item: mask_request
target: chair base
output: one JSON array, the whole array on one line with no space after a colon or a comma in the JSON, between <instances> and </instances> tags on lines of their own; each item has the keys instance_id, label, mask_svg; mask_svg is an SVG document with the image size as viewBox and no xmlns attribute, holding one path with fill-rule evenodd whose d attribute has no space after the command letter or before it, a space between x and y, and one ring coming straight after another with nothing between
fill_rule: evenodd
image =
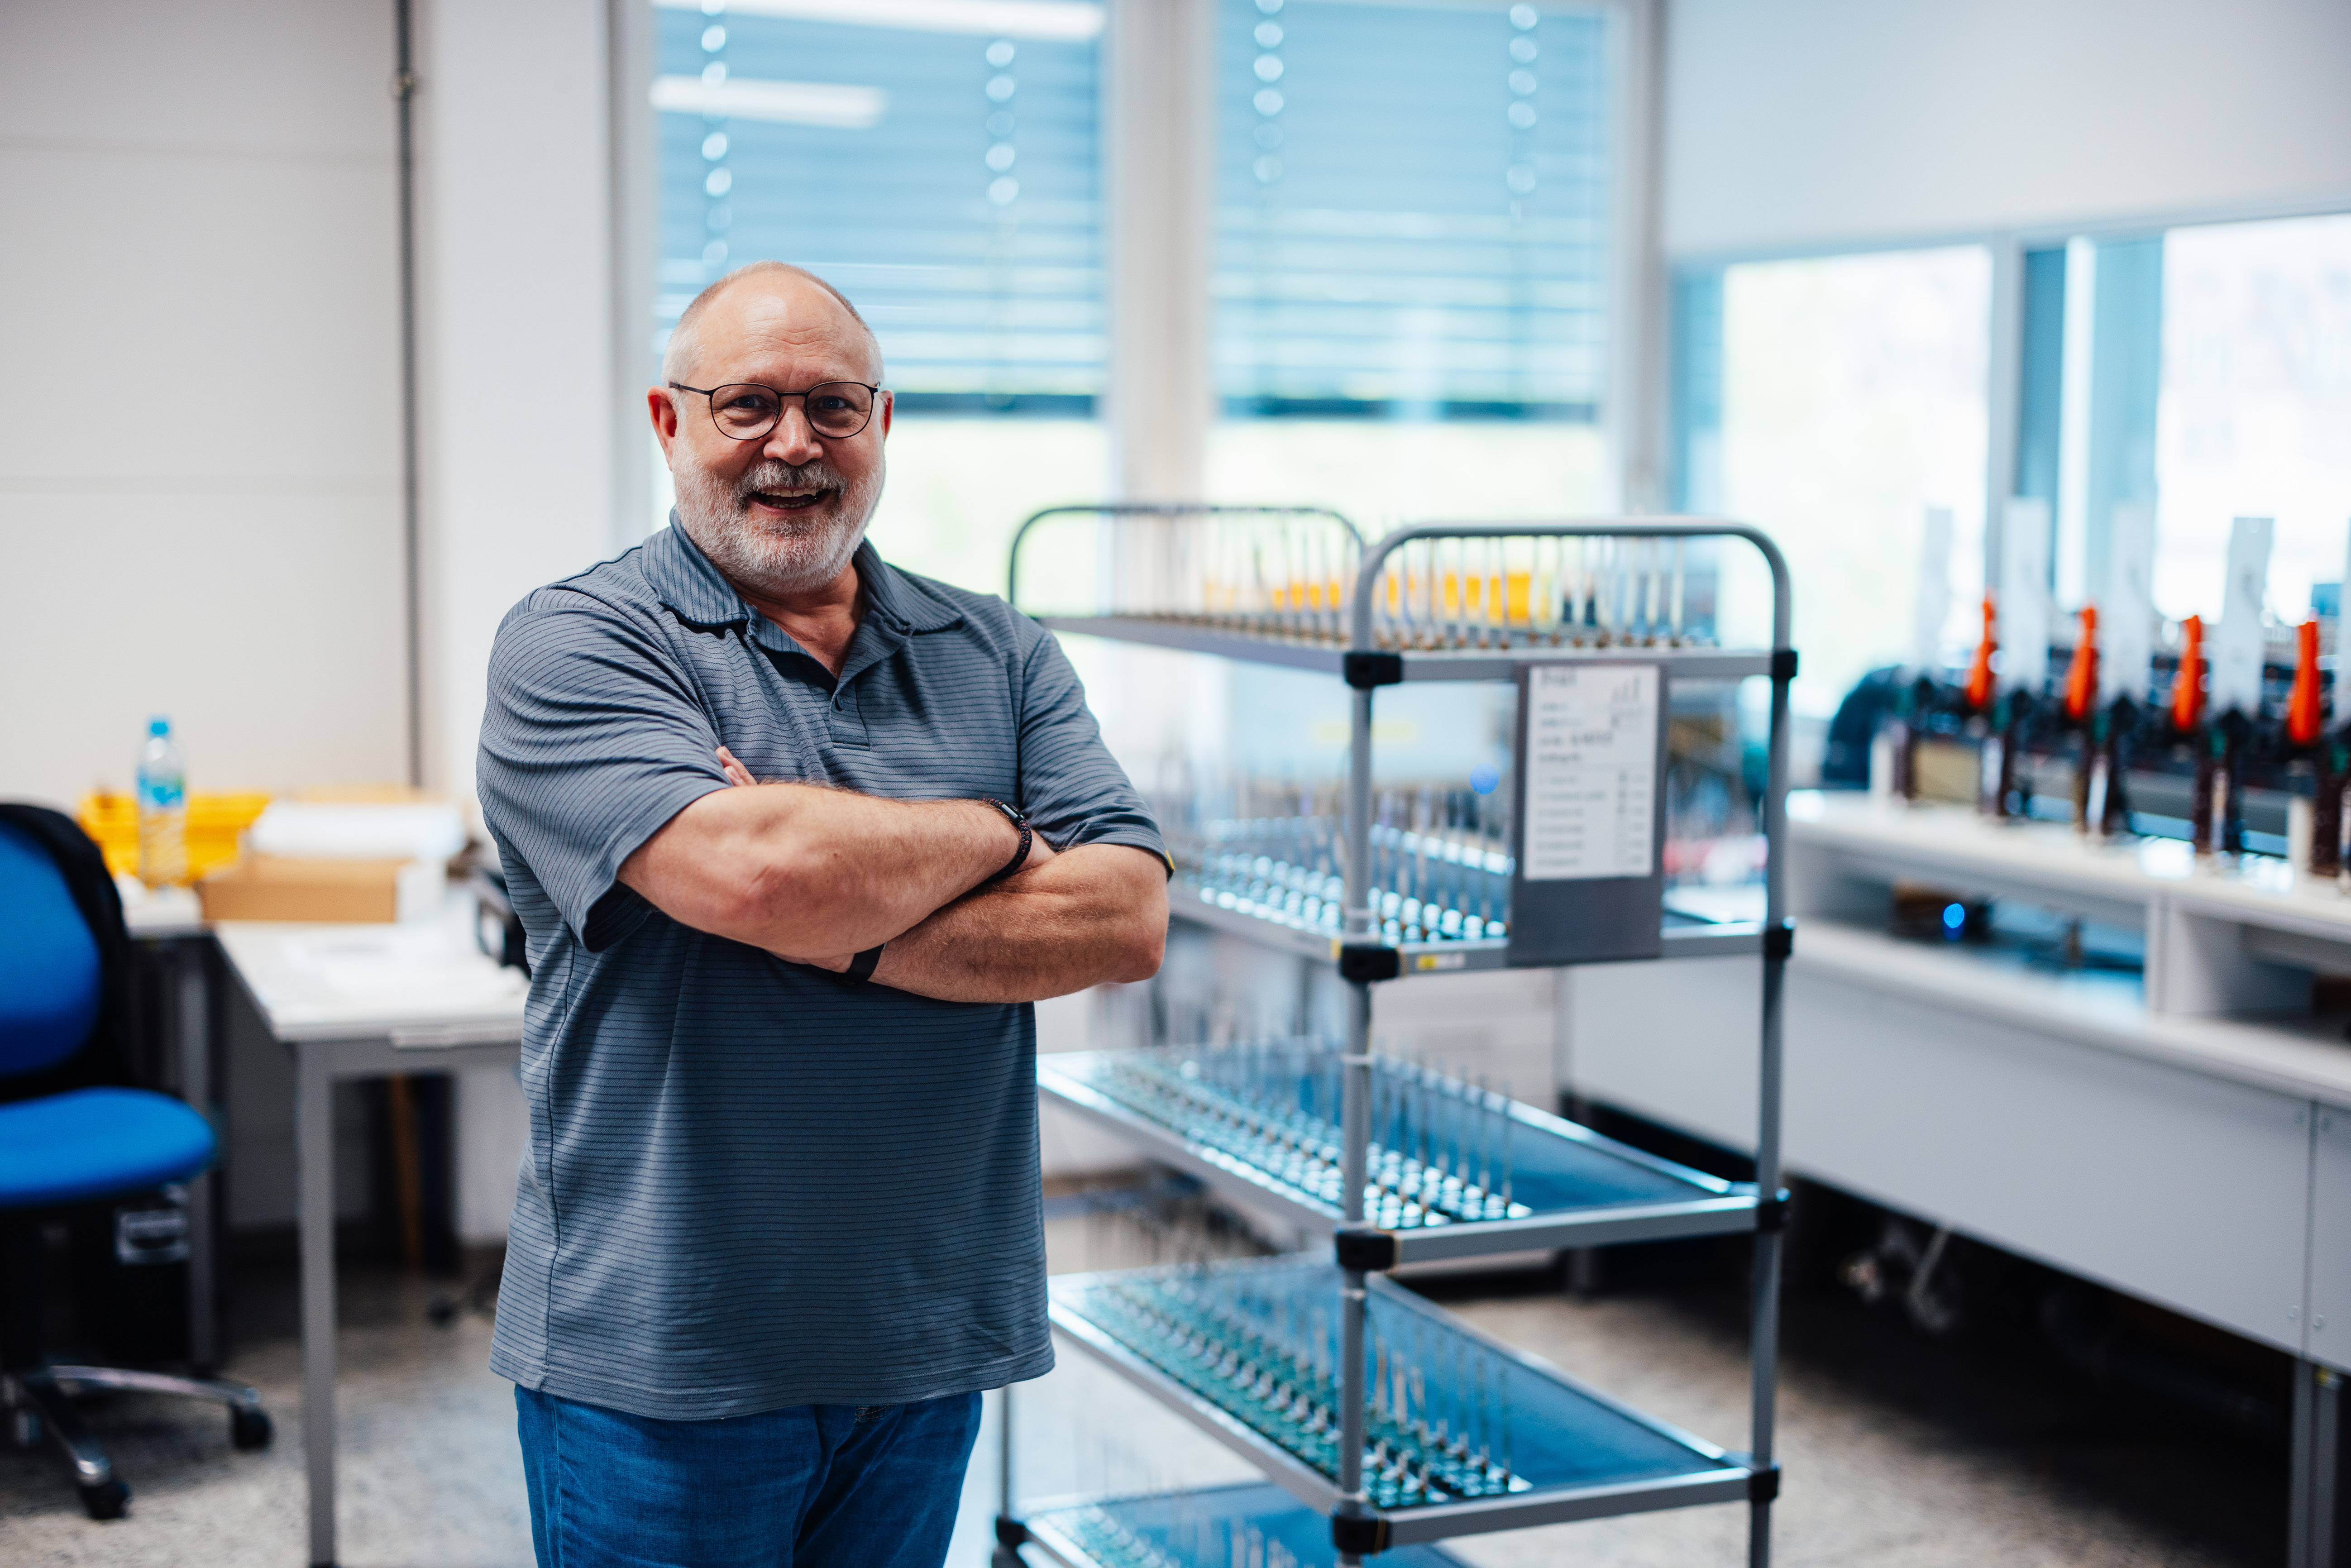
<instances>
[{"instance_id":1,"label":"chair base","mask_svg":"<svg viewBox=\"0 0 2351 1568\"><path fill-rule=\"evenodd\" d=\"M228 1407L233 1446L242 1450L264 1448L271 1441L272 1426L255 1388L229 1382L120 1368L54 1364L0 1374L0 1408L8 1412L15 1439L20 1447L34 1447L45 1434L67 1464L90 1517L99 1521L122 1517L131 1493L114 1474L110 1462L84 1423L71 1396L71 1388L99 1388L168 1395L214 1401Z\"/></svg>"}]
</instances>

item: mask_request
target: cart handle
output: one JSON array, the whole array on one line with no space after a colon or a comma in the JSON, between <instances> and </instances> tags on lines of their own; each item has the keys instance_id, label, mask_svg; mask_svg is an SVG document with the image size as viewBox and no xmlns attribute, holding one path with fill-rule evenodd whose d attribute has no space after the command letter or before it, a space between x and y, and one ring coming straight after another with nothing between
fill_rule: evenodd
<instances>
[{"instance_id":1,"label":"cart handle","mask_svg":"<svg viewBox=\"0 0 2351 1568\"><path fill-rule=\"evenodd\" d=\"M1644 518L1604 518L1556 523L1482 523L1416 525L1399 528L1369 547L1361 568L1352 607L1352 648L1358 652L1374 651L1373 619L1378 579L1388 558L1410 542L1425 539L1549 537L1737 538L1752 544L1763 557L1773 577L1773 651L1790 647L1792 625L1790 577L1783 554L1770 536L1750 525L1703 517L1655 517Z\"/></svg>"},{"instance_id":2,"label":"cart handle","mask_svg":"<svg viewBox=\"0 0 2351 1568\"><path fill-rule=\"evenodd\" d=\"M1364 546L1364 534L1346 516L1332 508L1310 505L1279 506L1188 503L1114 502L1092 504L1067 504L1045 507L1027 517L1018 528L1009 547L1006 601L1018 610L1020 551L1029 531L1037 523L1054 517L1074 515L1151 517L1167 518L1199 516L1318 516L1333 520L1345 529L1360 552Z\"/></svg>"}]
</instances>

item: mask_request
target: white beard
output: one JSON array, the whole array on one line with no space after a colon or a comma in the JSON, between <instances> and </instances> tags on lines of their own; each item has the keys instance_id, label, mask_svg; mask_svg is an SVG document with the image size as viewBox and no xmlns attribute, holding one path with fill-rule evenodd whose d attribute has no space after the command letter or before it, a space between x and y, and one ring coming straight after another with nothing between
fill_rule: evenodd
<instances>
[{"instance_id":1,"label":"white beard","mask_svg":"<svg viewBox=\"0 0 2351 1568\"><path fill-rule=\"evenodd\" d=\"M786 597L820 588L838 578L858 548L880 491L880 474L867 483L872 494L861 494L821 463L797 467L766 459L730 482L698 465L681 444L671 449L677 517L688 536L730 580L770 597ZM831 487L837 499L801 517L768 521L753 520L747 509L751 492Z\"/></svg>"}]
</instances>

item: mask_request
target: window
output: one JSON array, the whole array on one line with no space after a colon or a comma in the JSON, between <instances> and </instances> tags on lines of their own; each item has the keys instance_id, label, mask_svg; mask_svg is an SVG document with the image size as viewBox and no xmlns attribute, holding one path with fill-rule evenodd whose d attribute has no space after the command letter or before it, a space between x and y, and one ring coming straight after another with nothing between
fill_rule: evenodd
<instances>
[{"instance_id":1,"label":"window","mask_svg":"<svg viewBox=\"0 0 2351 1568\"><path fill-rule=\"evenodd\" d=\"M2055 595L2061 609L2097 597L2116 508L2148 507L2157 526L2153 597L2163 616L2216 615L2232 518L2268 516L2276 524L2268 592L2271 612L2294 622L2345 574L2351 497L2351 366L2338 345L2351 340L2351 214L2186 227L2136 237L2082 239L2027 253L2017 493L2049 500L2055 521Z\"/></svg>"},{"instance_id":2,"label":"window","mask_svg":"<svg viewBox=\"0 0 2351 1568\"><path fill-rule=\"evenodd\" d=\"M1599 506L1609 491L1600 431L1611 243L1614 15L1608 11L1523 4L1393 4L1379 0L1220 0L1217 21L1212 374L1223 420L1211 434L1209 488L1227 499L1334 504L1372 533L1413 517L1562 513Z\"/></svg>"},{"instance_id":3,"label":"window","mask_svg":"<svg viewBox=\"0 0 2351 1568\"><path fill-rule=\"evenodd\" d=\"M2175 229L2162 240L2161 367L2153 455L2158 545L2154 586L2158 609L2169 616L2218 612L2212 585L2222 576L2231 519L2237 515L2267 516L2276 519L2269 598L2272 610L2289 621L2302 620L2314 584L2343 581L2351 515L2351 214Z\"/></svg>"},{"instance_id":4,"label":"window","mask_svg":"<svg viewBox=\"0 0 2351 1568\"><path fill-rule=\"evenodd\" d=\"M1094 416L1106 360L1100 208L1098 69L1102 6L1073 0L657 0L655 45L660 238L655 356L680 311L702 286L749 260L775 257L809 267L853 299L879 335L898 402L888 489L872 528L876 545L896 562L975 588L1000 587L1005 540L1027 510L1097 489L1107 449Z\"/></svg>"},{"instance_id":5,"label":"window","mask_svg":"<svg viewBox=\"0 0 2351 1568\"><path fill-rule=\"evenodd\" d=\"M1680 278L1674 292L1679 505L1753 523L1771 533L1788 557L1794 582L1794 641L1802 656L1792 698L1800 715L1823 719L1865 672L1910 654L1922 550L1930 508L1949 513L1950 604L1942 641L1952 653L1971 644L1980 592L1987 460L1991 260L1982 247L1954 248L1743 264ZM1725 587L1726 613L1770 601L1755 583ZM1761 645L1769 625L1725 623L1718 631L1727 643ZM1725 572L1755 571L1745 550L1722 551Z\"/></svg>"}]
</instances>

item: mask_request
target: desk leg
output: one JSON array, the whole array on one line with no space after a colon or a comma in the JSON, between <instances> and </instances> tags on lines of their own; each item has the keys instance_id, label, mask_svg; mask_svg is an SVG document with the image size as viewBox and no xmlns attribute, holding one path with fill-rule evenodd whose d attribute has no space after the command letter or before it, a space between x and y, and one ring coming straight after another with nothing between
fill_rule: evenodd
<instances>
[{"instance_id":1,"label":"desk leg","mask_svg":"<svg viewBox=\"0 0 2351 1568\"><path fill-rule=\"evenodd\" d=\"M336 1311L332 1079L326 1047L297 1045L298 1078L297 1135L301 1289L304 1435L308 1500L308 1561L316 1568L329 1568L335 1560L336 1508L335 1436Z\"/></svg>"}]
</instances>

